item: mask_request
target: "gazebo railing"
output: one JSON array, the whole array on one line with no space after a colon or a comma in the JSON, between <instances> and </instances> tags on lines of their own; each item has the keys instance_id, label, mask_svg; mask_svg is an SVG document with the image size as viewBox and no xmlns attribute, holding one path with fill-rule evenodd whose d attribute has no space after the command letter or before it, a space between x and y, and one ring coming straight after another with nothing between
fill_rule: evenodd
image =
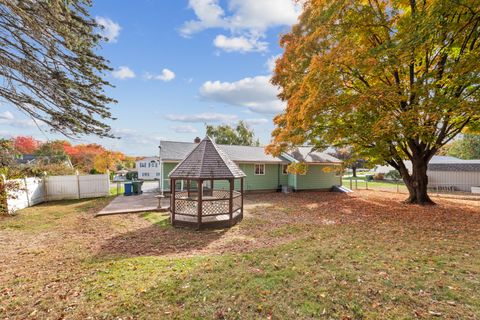
<instances>
[{"instance_id":1,"label":"gazebo railing","mask_svg":"<svg viewBox=\"0 0 480 320\"><path fill-rule=\"evenodd\" d=\"M230 197L230 192L226 190L210 190L212 191L211 195L202 197L202 216L212 216L229 215ZM175 214L189 216L198 216L198 193L196 192L179 191L175 193ZM234 212L240 209L242 201L241 196L242 196L241 192L233 191L233 196L232 203Z\"/></svg>"},{"instance_id":2,"label":"gazebo railing","mask_svg":"<svg viewBox=\"0 0 480 320\"><path fill-rule=\"evenodd\" d=\"M196 199L188 198L176 198L175 201L175 214L178 215L193 216L197 216L198 214L198 203Z\"/></svg>"}]
</instances>

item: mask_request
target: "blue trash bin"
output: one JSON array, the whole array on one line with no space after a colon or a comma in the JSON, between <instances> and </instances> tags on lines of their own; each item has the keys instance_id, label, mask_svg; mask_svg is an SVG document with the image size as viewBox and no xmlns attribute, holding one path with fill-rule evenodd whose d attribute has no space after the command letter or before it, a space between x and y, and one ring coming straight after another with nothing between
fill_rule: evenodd
<instances>
[{"instance_id":1,"label":"blue trash bin","mask_svg":"<svg viewBox=\"0 0 480 320\"><path fill-rule=\"evenodd\" d=\"M129 196L133 194L132 192L133 184L130 182L126 182L124 185L124 194L125 196Z\"/></svg>"}]
</instances>

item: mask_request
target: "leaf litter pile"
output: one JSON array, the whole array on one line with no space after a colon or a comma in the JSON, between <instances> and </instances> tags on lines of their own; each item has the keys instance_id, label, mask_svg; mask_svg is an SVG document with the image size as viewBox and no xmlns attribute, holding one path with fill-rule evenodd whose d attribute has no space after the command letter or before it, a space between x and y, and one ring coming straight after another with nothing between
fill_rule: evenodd
<instances>
[{"instance_id":1,"label":"leaf litter pile","mask_svg":"<svg viewBox=\"0 0 480 320\"><path fill-rule=\"evenodd\" d=\"M320 192L246 195L244 220L231 229L198 232L192 230L171 228L167 217L159 213L152 213L94 217L95 213L108 203L109 199L70 201L45 204L23 210L16 217L0 217L0 317L8 319L77 319L196 318L219 319L364 319L377 318L428 319L432 318L461 319L476 319L480 317L480 204L476 201L435 198L437 206L421 206L402 204L405 195L376 191L360 191L349 195Z\"/></svg>"}]
</instances>

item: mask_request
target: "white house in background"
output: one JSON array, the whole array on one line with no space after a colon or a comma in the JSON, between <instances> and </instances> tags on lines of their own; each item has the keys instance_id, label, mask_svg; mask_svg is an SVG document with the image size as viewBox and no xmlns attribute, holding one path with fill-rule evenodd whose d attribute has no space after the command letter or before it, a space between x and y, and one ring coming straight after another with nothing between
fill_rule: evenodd
<instances>
[{"instance_id":1,"label":"white house in background","mask_svg":"<svg viewBox=\"0 0 480 320\"><path fill-rule=\"evenodd\" d=\"M160 178L160 170L159 161L158 157L145 157L140 159L136 160L136 170L138 173L138 179L145 180L155 180Z\"/></svg>"},{"instance_id":2,"label":"white house in background","mask_svg":"<svg viewBox=\"0 0 480 320\"><path fill-rule=\"evenodd\" d=\"M427 173L429 180L428 187L433 189L454 191L475 192L476 188L480 186L480 159L474 160L463 160L455 157L447 156L434 156L429 163ZM395 169L390 166L377 166L374 170L379 173L386 173ZM405 165L411 173L412 170L412 165L410 161L405 161Z\"/></svg>"},{"instance_id":3,"label":"white house in background","mask_svg":"<svg viewBox=\"0 0 480 320\"><path fill-rule=\"evenodd\" d=\"M465 161L455 157L447 156L433 156L429 163L430 164L436 164L455 163ZM392 166L386 165L377 165L373 170L377 173L381 173L385 174L389 172L390 171L395 170ZM408 170L411 174L412 171L412 166L411 161L407 160L403 162Z\"/></svg>"}]
</instances>

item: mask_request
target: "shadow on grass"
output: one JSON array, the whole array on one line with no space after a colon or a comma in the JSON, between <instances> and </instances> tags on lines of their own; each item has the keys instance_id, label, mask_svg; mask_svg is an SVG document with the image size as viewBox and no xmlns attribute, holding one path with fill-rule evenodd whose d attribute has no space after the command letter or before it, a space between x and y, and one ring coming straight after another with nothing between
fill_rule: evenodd
<instances>
[{"instance_id":1,"label":"shadow on grass","mask_svg":"<svg viewBox=\"0 0 480 320\"><path fill-rule=\"evenodd\" d=\"M361 224L373 229L396 228L405 228L411 232L422 230L436 234L440 230L444 232L455 232L470 229L477 224L475 210L443 202L437 206L430 207L402 204L398 198L384 197L375 192L349 195L344 194L313 192L304 192L296 194L269 194L267 199L264 195L249 195L246 202L248 206L244 220L232 229L199 231L170 227L169 217L156 213L145 213L141 216L152 223L152 225L115 236L102 242L96 257L108 257L167 256L177 255L182 256L195 255L207 248L211 249L213 243L223 238L215 250L225 252L236 252L272 246L301 237L315 228L324 228L330 225L338 225Z\"/></svg>"},{"instance_id":2,"label":"shadow on grass","mask_svg":"<svg viewBox=\"0 0 480 320\"><path fill-rule=\"evenodd\" d=\"M229 229L199 231L183 228L176 228L172 227L168 216L158 216L158 213L145 213L140 215L153 224L150 226L132 231L110 238L103 243L97 253L96 258L109 259L107 258L114 257L163 256L173 254L190 254L196 251L200 251L223 236Z\"/></svg>"}]
</instances>

